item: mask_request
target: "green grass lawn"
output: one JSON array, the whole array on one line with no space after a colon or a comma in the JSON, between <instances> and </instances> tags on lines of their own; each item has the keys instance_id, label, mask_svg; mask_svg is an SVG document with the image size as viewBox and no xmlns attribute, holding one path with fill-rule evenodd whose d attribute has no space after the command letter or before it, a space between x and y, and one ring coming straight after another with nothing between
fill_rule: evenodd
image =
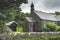
<instances>
[{"instance_id":1,"label":"green grass lawn","mask_svg":"<svg viewBox=\"0 0 60 40\"><path fill-rule=\"evenodd\" d=\"M45 38L38 37L36 38L14 38L11 40L48 40Z\"/></svg>"},{"instance_id":2,"label":"green grass lawn","mask_svg":"<svg viewBox=\"0 0 60 40\"><path fill-rule=\"evenodd\" d=\"M41 36L34 38L12 38L12 40L60 40L60 35L56 35L54 36Z\"/></svg>"}]
</instances>

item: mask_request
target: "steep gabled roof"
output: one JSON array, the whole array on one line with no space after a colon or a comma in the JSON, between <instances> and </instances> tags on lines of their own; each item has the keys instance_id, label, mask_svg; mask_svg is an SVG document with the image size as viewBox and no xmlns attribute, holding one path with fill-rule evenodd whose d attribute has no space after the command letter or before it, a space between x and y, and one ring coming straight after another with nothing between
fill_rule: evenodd
<instances>
[{"instance_id":1,"label":"steep gabled roof","mask_svg":"<svg viewBox=\"0 0 60 40\"><path fill-rule=\"evenodd\" d=\"M60 15L58 16L59 15L54 15L52 14L39 11L35 11L37 10L33 11L35 12L38 17L39 15L39 18L43 20L54 21L60 21Z\"/></svg>"},{"instance_id":2,"label":"steep gabled roof","mask_svg":"<svg viewBox=\"0 0 60 40\"><path fill-rule=\"evenodd\" d=\"M19 24L15 21L11 21L11 22L5 24L8 26L14 23L18 24L17 25Z\"/></svg>"}]
</instances>

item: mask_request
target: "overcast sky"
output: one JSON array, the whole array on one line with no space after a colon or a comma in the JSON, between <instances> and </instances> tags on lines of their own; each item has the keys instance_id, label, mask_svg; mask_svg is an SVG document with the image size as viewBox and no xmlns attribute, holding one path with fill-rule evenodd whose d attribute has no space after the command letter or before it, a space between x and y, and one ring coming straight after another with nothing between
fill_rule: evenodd
<instances>
[{"instance_id":1,"label":"overcast sky","mask_svg":"<svg viewBox=\"0 0 60 40\"><path fill-rule=\"evenodd\" d=\"M51 12L60 11L60 0L28 0L28 3L26 4L22 4L21 7L22 11L25 12L30 12L30 6L33 1L35 8L35 10L46 12Z\"/></svg>"}]
</instances>

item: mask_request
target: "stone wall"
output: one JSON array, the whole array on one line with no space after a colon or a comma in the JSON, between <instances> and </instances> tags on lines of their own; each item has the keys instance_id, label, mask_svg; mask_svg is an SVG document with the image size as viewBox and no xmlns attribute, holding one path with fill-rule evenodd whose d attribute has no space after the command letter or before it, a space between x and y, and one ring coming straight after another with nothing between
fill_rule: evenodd
<instances>
[{"instance_id":1,"label":"stone wall","mask_svg":"<svg viewBox=\"0 0 60 40\"><path fill-rule=\"evenodd\" d=\"M11 40L11 38L29 38L27 37L31 38L35 38L39 36L46 36L59 35L60 33L60 32L32 32L28 33L20 33L10 34L6 35L8 34L0 34L0 40Z\"/></svg>"}]
</instances>

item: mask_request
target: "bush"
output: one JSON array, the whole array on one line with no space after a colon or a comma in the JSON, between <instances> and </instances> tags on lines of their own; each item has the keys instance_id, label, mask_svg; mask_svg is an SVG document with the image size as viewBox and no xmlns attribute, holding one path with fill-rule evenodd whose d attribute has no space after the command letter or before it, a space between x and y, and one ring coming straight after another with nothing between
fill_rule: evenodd
<instances>
[{"instance_id":1,"label":"bush","mask_svg":"<svg viewBox=\"0 0 60 40\"><path fill-rule=\"evenodd\" d=\"M56 24L51 22L47 22L46 25L46 27L42 30L45 31L56 31L56 27L57 25Z\"/></svg>"},{"instance_id":2,"label":"bush","mask_svg":"<svg viewBox=\"0 0 60 40\"><path fill-rule=\"evenodd\" d=\"M23 32L23 28L21 27L17 27L17 32Z\"/></svg>"},{"instance_id":3,"label":"bush","mask_svg":"<svg viewBox=\"0 0 60 40\"><path fill-rule=\"evenodd\" d=\"M56 26L56 31L60 31L60 26Z\"/></svg>"},{"instance_id":4,"label":"bush","mask_svg":"<svg viewBox=\"0 0 60 40\"><path fill-rule=\"evenodd\" d=\"M44 33L45 32L48 32L49 30L49 28L43 28Z\"/></svg>"}]
</instances>

